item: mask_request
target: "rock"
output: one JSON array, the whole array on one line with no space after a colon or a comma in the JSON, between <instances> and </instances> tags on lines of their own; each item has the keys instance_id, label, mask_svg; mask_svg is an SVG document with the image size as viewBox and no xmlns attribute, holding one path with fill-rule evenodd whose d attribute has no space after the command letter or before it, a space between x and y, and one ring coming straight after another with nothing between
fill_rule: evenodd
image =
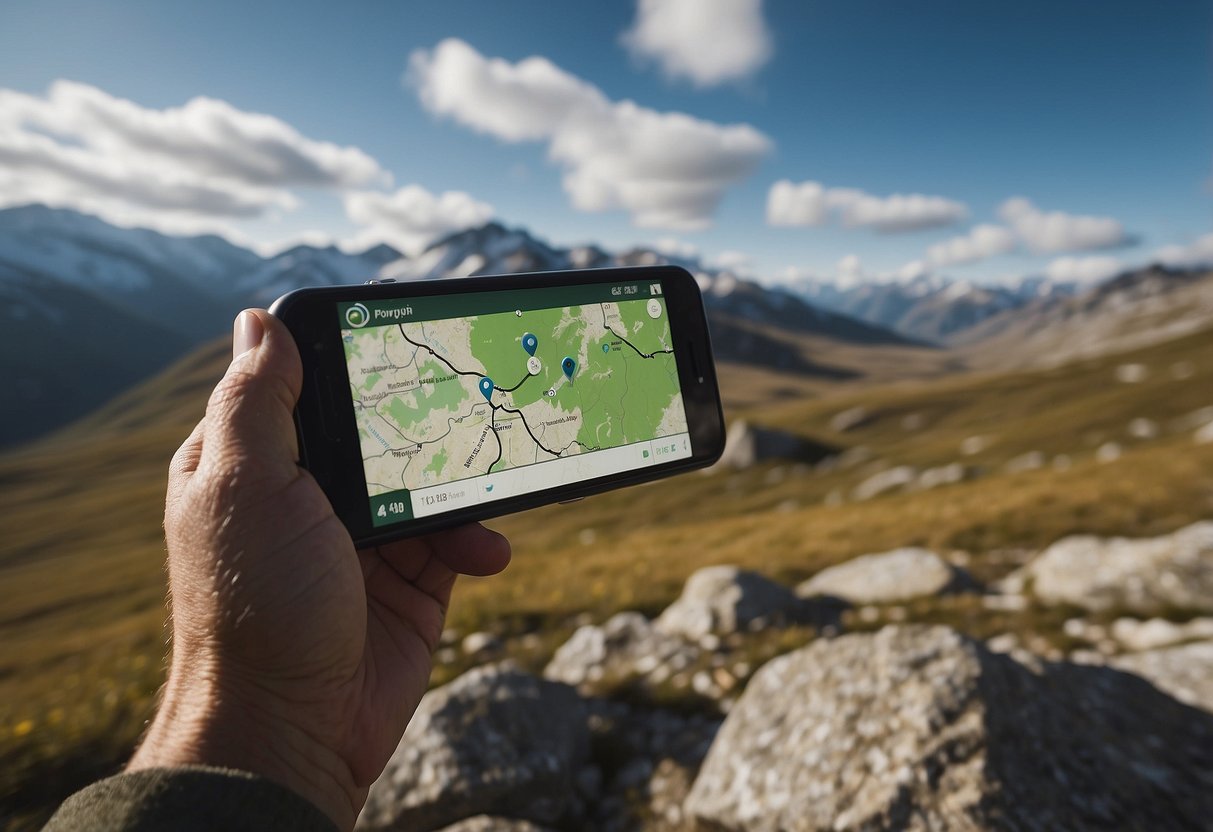
<instances>
[{"instance_id":1,"label":"rock","mask_svg":"<svg viewBox=\"0 0 1213 832\"><path fill-rule=\"evenodd\" d=\"M1046 457L1041 451L1031 451L1016 457L1010 460L1005 464L1004 469L1006 473L1011 474L1037 470L1045 466Z\"/></svg>"},{"instance_id":2,"label":"rock","mask_svg":"<svg viewBox=\"0 0 1213 832\"><path fill-rule=\"evenodd\" d=\"M1213 443L1213 420L1195 431L1193 436L1194 440L1197 444L1206 444Z\"/></svg>"},{"instance_id":3,"label":"rock","mask_svg":"<svg viewBox=\"0 0 1213 832\"><path fill-rule=\"evenodd\" d=\"M1178 624L1159 618L1142 621L1130 618L1121 618L1112 623L1111 635L1129 651L1139 651L1150 650L1196 640L1213 640L1213 618L1197 618L1183 624Z\"/></svg>"},{"instance_id":4,"label":"rock","mask_svg":"<svg viewBox=\"0 0 1213 832\"><path fill-rule=\"evenodd\" d=\"M443 828L440 832L550 832L549 827L542 827L528 821L484 815L479 815L458 822Z\"/></svg>"},{"instance_id":5,"label":"rock","mask_svg":"<svg viewBox=\"0 0 1213 832\"><path fill-rule=\"evenodd\" d=\"M757 573L732 566L711 566L695 571L687 581L679 598L662 612L654 623L656 629L663 633L697 640L709 634L726 635L749 628L756 621L776 624L807 619L809 612L807 605L788 588Z\"/></svg>"},{"instance_id":6,"label":"rock","mask_svg":"<svg viewBox=\"0 0 1213 832\"><path fill-rule=\"evenodd\" d=\"M1114 666L1147 679L1157 687L1183 702L1213 713L1213 642L1205 641L1169 648L1142 652L1119 657L1112 662Z\"/></svg>"},{"instance_id":7,"label":"rock","mask_svg":"<svg viewBox=\"0 0 1213 832\"><path fill-rule=\"evenodd\" d=\"M967 573L949 564L931 550L910 547L882 553L865 555L824 570L795 588L799 597L828 596L863 605L898 603L918 598L938 595L974 583Z\"/></svg>"},{"instance_id":8,"label":"rock","mask_svg":"<svg viewBox=\"0 0 1213 832\"><path fill-rule=\"evenodd\" d=\"M926 490L938 487L962 482L968 477L969 471L965 466L959 463L951 463L946 465L929 468L921 472L915 483L916 488Z\"/></svg>"},{"instance_id":9,"label":"rock","mask_svg":"<svg viewBox=\"0 0 1213 832\"><path fill-rule=\"evenodd\" d=\"M1069 604L1095 611L1116 610L1140 614L1154 615L1173 609L1213 613L1213 521L1204 521L1159 537L1142 539L1104 538L1084 535L1067 537L1051 546L1025 567L1025 575L1033 581L1033 592L1038 599L1049 604Z\"/></svg>"},{"instance_id":10,"label":"rock","mask_svg":"<svg viewBox=\"0 0 1213 832\"><path fill-rule=\"evenodd\" d=\"M836 452L831 446L811 441L791 433L752 425L744 420L737 420L728 427L725 448L720 459L714 467L723 468L746 469L757 463L776 459L815 463Z\"/></svg>"},{"instance_id":11,"label":"rock","mask_svg":"<svg viewBox=\"0 0 1213 832\"><path fill-rule=\"evenodd\" d=\"M880 495L909 485L915 481L918 472L916 468L902 465L881 471L867 478L853 489L852 498L858 501L864 501Z\"/></svg>"},{"instance_id":12,"label":"rock","mask_svg":"<svg viewBox=\"0 0 1213 832\"><path fill-rule=\"evenodd\" d=\"M464 653L470 656L478 656L497 652L502 648L501 640L492 633L484 632L474 632L465 637L462 641L461 646Z\"/></svg>"},{"instance_id":13,"label":"rock","mask_svg":"<svg viewBox=\"0 0 1213 832\"><path fill-rule=\"evenodd\" d=\"M673 635L657 629L645 616L636 612L623 612L612 617L601 626L587 625L580 628L558 649L544 671L545 678L578 687L584 693L605 693L637 679L651 679L655 682L664 681L671 668L682 669L696 661L701 653L699 646L678 635Z\"/></svg>"},{"instance_id":14,"label":"rock","mask_svg":"<svg viewBox=\"0 0 1213 832\"><path fill-rule=\"evenodd\" d=\"M357 828L371 830L433 830L473 815L486 814L547 823L559 820L570 806L574 774L587 757L589 736L583 705L572 688L524 673L507 662L478 668L426 694L381 777L372 786Z\"/></svg>"},{"instance_id":15,"label":"rock","mask_svg":"<svg viewBox=\"0 0 1213 832\"><path fill-rule=\"evenodd\" d=\"M972 456L979 453L989 446L990 442L989 438L984 436L976 435L965 438L960 445L960 452L966 456Z\"/></svg>"},{"instance_id":16,"label":"rock","mask_svg":"<svg viewBox=\"0 0 1213 832\"><path fill-rule=\"evenodd\" d=\"M717 735L684 804L685 812L715 830L874 830L1065 829L1204 829L1213 810L1213 717L1179 703L1135 677L1104 667L1046 663L1038 673L946 628L913 626L819 641L768 663L756 674Z\"/></svg>"},{"instance_id":17,"label":"rock","mask_svg":"<svg viewBox=\"0 0 1213 832\"><path fill-rule=\"evenodd\" d=\"M1117 366L1115 372L1117 380L1122 383L1139 383L1145 381L1149 374L1148 366L1138 363L1125 363Z\"/></svg>"},{"instance_id":18,"label":"rock","mask_svg":"<svg viewBox=\"0 0 1213 832\"><path fill-rule=\"evenodd\" d=\"M1159 427L1157 422L1147 418L1139 417L1130 421L1127 429L1130 436L1137 439L1144 440L1156 439L1159 434Z\"/></svg>"},{"instance_id":19,"label":"rock","mask_svg":"<svg viewBox=\"0 0 1213 832\"><path fill-rule=\"evenodd\" d=\"M871 421L872 416L867 409L861 406L857 406L841 411L833 416L830 421L830 429L839 433L844 433L862 426Z\"/></svg>"},{"instance_id":20,"label":"rock","mask_svg":"<svg viewBox=\"0 0 1213 832\"><path fill-rule=\"evenodd\" d=\"M1119 459L1122 455L1123 451L1122 447L1119 443L1110 441L1102 444L1096 451L1095 456L1096 461L1103 463L1113 462Z\"/></svg>"}]
</instances>

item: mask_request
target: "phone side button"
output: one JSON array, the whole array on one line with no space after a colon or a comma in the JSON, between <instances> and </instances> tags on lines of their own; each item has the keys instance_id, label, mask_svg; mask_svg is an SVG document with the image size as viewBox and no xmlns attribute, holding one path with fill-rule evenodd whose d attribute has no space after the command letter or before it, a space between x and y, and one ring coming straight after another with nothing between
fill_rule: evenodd
<instances>
[{"instance_id":1,"label":"phone side button","mask_svg":"<svg viewBox=\"0 0 1213 832\"><path fill-rule=\"evenodd\" d=\"M582 497L570 498L572 499L558 501L558 505L568 505L576 503L581 501L585 499L583 495Z\"/></svg>"},{"instance_id":2,"label":"phone side button","mask_svg":"<svg viewBox=\"0 0 1213 832\"><path fill-rule=\"evenodd\" d=\"M330 440L339 441L335 428L337 418L333 393L326 381L324 374L317 370L313 376L313 383L315 387L319 406L317 410L321 429L324 435Z\"/></svg>"}]
</instances>

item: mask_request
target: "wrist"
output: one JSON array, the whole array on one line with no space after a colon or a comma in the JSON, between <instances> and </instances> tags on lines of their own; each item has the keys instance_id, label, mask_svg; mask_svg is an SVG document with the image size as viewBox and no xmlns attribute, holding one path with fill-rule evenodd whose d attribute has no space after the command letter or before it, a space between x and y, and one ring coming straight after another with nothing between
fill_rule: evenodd
<instances>
[{"instance_id":1,"label":"wrist","mask_svg":"<svg viewBox=\"0 0 1213 832\"><path fill-rule=\"evenodd\" d=\"M187 678L182 674L171 673L160 705L144 739L128 765L127 771L193 765L205 765L250 772L267 778L295 792L324 812L341 829L352 829L367 790L355 786L348 766L338 753L301 728L287 716L288 709L267 701L263 693L252 695L230 684L220 684L213 674L193 672Z\"/></svg>"}]
</instances>

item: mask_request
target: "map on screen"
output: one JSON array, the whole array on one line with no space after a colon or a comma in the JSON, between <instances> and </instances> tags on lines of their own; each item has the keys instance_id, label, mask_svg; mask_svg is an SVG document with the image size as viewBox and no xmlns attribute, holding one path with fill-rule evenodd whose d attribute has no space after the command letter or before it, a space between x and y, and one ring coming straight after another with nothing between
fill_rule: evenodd
<instances>
[{"instance_id":1,"label":"map on screen","mask_svg":"<svg viewBox=\"0 0 1213 832\"><path fill-rule=\"evenodd\" d=\"M664 297L660 295L531 309L538 295L524 308L432 320L418 319L418 313L353 305L346 308L342 333L352 399L373 519L380 524L507 496L520 490L556 485L691 454L687 441L655 442L664 438L686 438L687 428Z\"/></svg>"}]
</instances>

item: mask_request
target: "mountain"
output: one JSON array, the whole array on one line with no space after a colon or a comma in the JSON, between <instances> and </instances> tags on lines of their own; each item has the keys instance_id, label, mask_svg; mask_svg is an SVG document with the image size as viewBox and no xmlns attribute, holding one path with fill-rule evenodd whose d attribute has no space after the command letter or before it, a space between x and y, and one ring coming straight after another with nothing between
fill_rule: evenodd
<instances>
[{"instance_id":1,"label":"mountain","mask_svg":"<svg viewBox=\"0 0 1213 832\"><path fill-rule=\"evenodd\" d=\"M945 343L992 317L1037 301L1070 296L1077 290L1073 284L1056 283L1040 277L1027 278L1013 284L984 286L965 280L953 280L929 273L904 282L868 282L845 287L825 281L803 280L792 287L797 294L810 302L917 339L938 343Z\"/></svg>"},{"instance_id":2,"label":"mountain","mask_svg":"<svg viewBox=\"0 0 1213 832\"><path fill-rule=\"evenodd\" d=\"M1146 346L1185 335L1213 325L1213 272L1206 270L1182 270L1153 266L1125 273L1076 295L1044 297L990 318L960 334L952 343L963 348L974 366L1004 368L1060 364L1075 359Z\"/></svg>"},{"instance_id":3,"label":"mountain","mask_svg":"<svg viewBox=\"0 0 1213 832\"><path fill-rule=\"evenodd\" d=\"M818 379L837 380L866 376L870 357L864 348L921 349L916 340L835 312L822 310L789 292L740 279L728 271L703 268L696 259L674 258L643 247L614 254L594 245L556 248L522 230L493 222L440 239L416 257L406 257L386 244L352 254L333 247L296 246L267 258L213 236L175 237L144 229L123 229L74 211L31 205L0 211L0 300L5 302L6 327L0 337L5 357L0 363L0 385L13 393L0 408L0 446L27 440L80 417L125 388L207 340L225 333L236 310L251 305L265 306L290 289L364 282L368 279L425 280L454 276L675 263L694 272L703 288L718 359L729 364ZM830 352L839 344L860 349L835 363Z\"/></svg>"}]
</instances>

